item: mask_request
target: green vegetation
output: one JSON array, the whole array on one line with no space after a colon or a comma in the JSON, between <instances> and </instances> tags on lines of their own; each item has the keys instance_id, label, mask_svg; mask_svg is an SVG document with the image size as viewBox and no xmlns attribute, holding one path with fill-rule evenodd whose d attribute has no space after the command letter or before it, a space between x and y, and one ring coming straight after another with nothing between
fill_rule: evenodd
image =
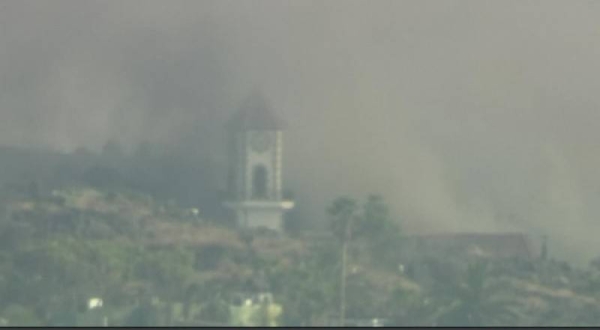
<instances>
[{"instance_id":1,"label":"green vegetation","mask_svg":"<svg viewBox=\"0 0 600 330\"><path fill-rule=\"evenodd\" d=\"M2 249L0 260L1 318L9 325L102 325L105 320L111 325L171 325L228 324L236 319L231 314L231 304L239 292L270 291L282 311L275 324L303 326L328 324L339 315L340 291L340 240L304 237L277 237L258 231L241 232L207 221L190 218L184 210L172 204L158 201L144 194L123 190L102 190L81 186L55 191L48 196L5 198L0 229ZM336 200L330 210L333 228L345 228L343 221L353 218L354 224L348 245L346 315L353 319L381 317L400 325L598 325L600 288L597 284L600 273L598 269L575 270L555 261L538 260L531 270L522 272L518 262L461 264L436 260L428 261L443 268L435 286L424 286L398 271L395 250L402 238L399 226L390 219L382 197L369 196L361 209L358 202L348 198ZM104 306L89 311L85 305L90 297L102 297ZM264 316L268 307L260 306L264 312L251 316L256 322L274 324ZM445 265L457 271L444 270Z\"/></svg>"},{"instance_id":2,"label":"green vegetation","mask_svg":"<svg viewBox=\"0 0 600 330\"><path fill-rule=\"evenodd\" d=\"M139 162L153 156L146 144L129 164L117 146L109 145L104 151L113 163L96 160L86 162L86 157L95 157L81 151L74 156L79 163L62 160L62 171L4 182L0 202L0 325L84 326L89 325L141 326L150 325L222 325L244 323L297 326L337 325L343 295L346 319L384 318L394 325L484 326L489 325L600 325L600 262L596 261L583 270L549 258L534 260L489 260L482 258L464 261L432 256L420 261L430 269L431 282L402 269L400 254L403 242L401 222L391 217L383 196L372 195L361 201L344 196L332 202L326 213L331 225L330 234L314 235L293 226L293 235L275 235L262 231L239 230L213 220L203 211L193 212L175 195L154 193L158 187L141 178L153 170ZM236 307L244 293L269 292L273 294L274 305L257 304L247 309ZM131 163L147 171L135 184L119 176ZM341 295L342 247L346 248L345 294ZM88 300L94 297L102 298L102 307L88 309Z\"/></svg>"}]
</instances>

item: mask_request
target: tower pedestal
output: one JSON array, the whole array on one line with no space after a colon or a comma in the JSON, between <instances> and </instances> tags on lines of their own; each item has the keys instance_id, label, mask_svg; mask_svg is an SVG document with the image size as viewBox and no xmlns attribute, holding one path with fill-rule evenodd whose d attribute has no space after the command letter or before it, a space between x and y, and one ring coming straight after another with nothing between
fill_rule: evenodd
<instances>
[{"instance_id":1,"label":"tower pedestal","mask_svg":"<svg viewBox=\"0 0 600 330\"><path fill-rule=\"evenodd\" d=\"M242 201L226 202L225 205L228 208L233 210L235 214L237 225L243 228L267 228L272 230L281 231L283 228L283 216L284 212L293 208L295 203L291 201L247 200L249 201Z\"/></svg>"}]
</instances>

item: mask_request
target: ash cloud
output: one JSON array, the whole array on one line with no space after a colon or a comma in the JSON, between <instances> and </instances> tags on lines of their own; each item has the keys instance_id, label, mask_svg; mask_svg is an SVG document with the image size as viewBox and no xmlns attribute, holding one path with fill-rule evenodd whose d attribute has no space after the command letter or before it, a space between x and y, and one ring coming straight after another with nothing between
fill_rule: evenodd
<instances>
[{"instance_id":1,"label":"ash cloud","mask_svg":"<svg viewBox=\"0 0 600 330\"><path fill-rule=\"evenodd\" d=\"M396 216L412 231L455 231L528 230L537 235L548 234L557 254L586 260L599 248L595 235L599 228L597 200L600 157L597 146L600 66L596 58L600 50L597 25L600 6L594 1L565 2L471 1L424 2L420 1L134 1L4 1L0 6L0 140L3 144L40 145L69 151L80 145L98 149L108 138L117 138L130 147L146 139L172 145L198 146L219 164L225 162L220 127L250 91L259 88L291 125L285 139L286 185L296 191L301 216L314 224L323 223L325 205L341 193L359 196L378 191L387 198Z\"/></svg>"}]
</instances>

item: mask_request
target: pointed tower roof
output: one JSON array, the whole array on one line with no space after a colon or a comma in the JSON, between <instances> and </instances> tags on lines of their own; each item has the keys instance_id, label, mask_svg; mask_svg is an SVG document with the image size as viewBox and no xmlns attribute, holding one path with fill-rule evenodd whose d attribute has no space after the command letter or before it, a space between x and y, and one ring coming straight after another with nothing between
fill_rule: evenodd
<instances>
[{"instance_id":1,"label":"pointed tower roof","mask_svg":"<svg viewBox=\"0 0 600 330\"><path fill-rule=\"evenodd\" d=\"M242 131L253 130L280 130L285 128L285 122L274 114L270 106L262 94L258 92L254 92L244 101L240 110L231 118L227 124L229 129Z\"/></svg>"}]
</instances>

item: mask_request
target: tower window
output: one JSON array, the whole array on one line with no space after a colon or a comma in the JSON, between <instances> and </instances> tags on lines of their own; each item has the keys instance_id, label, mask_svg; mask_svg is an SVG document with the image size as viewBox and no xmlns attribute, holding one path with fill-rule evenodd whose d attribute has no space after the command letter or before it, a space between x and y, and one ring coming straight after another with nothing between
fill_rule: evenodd
<instances>
[{"instance_id":1,"label":"tower window","mask_svg":"<svg viewBox=\"0 0 600 330\"><path fill-rule=\"evenodd\" d=\"M267 172L266 168L262 165L258 165L254 167L253 174L253 192L252 197L256 199L267 199Z\"/></svg>"}]
</instances>

